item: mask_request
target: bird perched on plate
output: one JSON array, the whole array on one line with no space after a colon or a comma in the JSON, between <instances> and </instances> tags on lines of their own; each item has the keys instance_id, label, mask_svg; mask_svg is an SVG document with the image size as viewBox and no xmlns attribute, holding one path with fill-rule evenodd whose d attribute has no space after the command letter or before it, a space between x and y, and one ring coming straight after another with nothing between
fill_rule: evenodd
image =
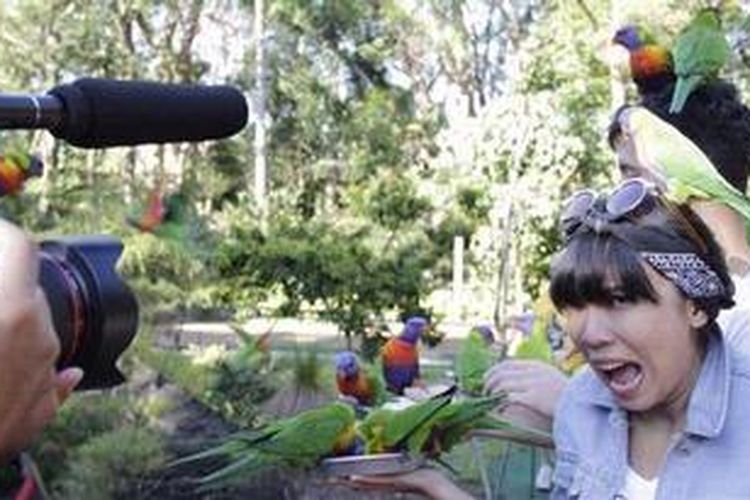
<instances>
[{"instance_id":1,"label":"bird perched on plate","mask_svg":"<svg viewBox=\"0 0 750 500\"><path fill-rule=\"evenodd\" d=\"M384 386L383 382L370 367L364 367L359 361L355 353L348 351L341 351L336 354L334 358L334 362L336 373L336 382L339 393L344 396L348 396L356 399L358 404L364 406L372 406L377 404L383 399Z\"/></svg>"},{"instance_id":2,"label":"bird perched on plate","mask_svg":"<svg viewBox=\"0 0 750 500\"><path fill-rule=\"evenodd\" d=\"M668 198L678 202L684 202L692 197L718 201L727 204L750 222L750 201L740 192L722 177L703 151L674 127L643 107L634 106L622 109L617 118L620 130L618 149L623 148L643 170L640 174L656 183Z\"/></svg>"},{"instance_id":3,"label":"bird perched on plate","mask_svg":"<svg viewBox=\"0 0 750 500\"><path fill-rule=\"evenodd\" d=\"M274 422L258 430L239 432L229 437L225 442L208 450L177 460L173 466L202 460L220 458L228 459L229 463L199 480L204 486L221 484L234 477L251 475L261 470L272 467L311 468L323 458L361 452L361 441L357 440L355 414L351 406L337 402L300 413L292 417Z\"/></svg>"},{"instance_id":4,"label":"bird perched on plate","mask_svg":"<svg viewBox=\"0 0 750 500\"><path fill-rule=\"evenodd\" d=\"M729 59L731 49L722 30L718 12L711 7L700 11L696 16L679 34L675 40L672 51L674 69L677 79L674 89L670 106L669 113L680 113L691 93L700 85L717 77L719 72Z\"/></svg>"},{"instance_id":5,"label":"bird perched on plate","mask_svg":"<svg viewBox=\"0 0 750 500\"><path fill-rule=\"evenodd\" d=\"M416 316L408 319L402 332L398 336L388 340L381 350L381 358L383 369L383 374L387 389L395 394L402 395L405 388L410 387L420 376L419 354L417 344L421 336L429 326L428 320L422 317Z\"/></svg>"},{"instance_id":6,"label":"bird perched on plate","mask_svg":"<svg viewBox=\"0 0 750 500\"><path fill-rule=\"evenodd\" d=\"M629 64L631 76L637 87L639 94L658 92L668 85L674 82L676 77L673 68L672 57L669 50L656 43L655 39L642 28L635 25L626 25L618 30L613 37L612 42L620 45L627 49L629 54Z\"/></svg>"},{"instance_id":7,"label":"bird perched on plate","mask_svg":"<svg viewBox=\"0 0 750 500\"><path fill-rule=\"evenodd\" d=\"M442 394L400 410L393 410L382 408L370 413L359 426L359 431L365 440L365 448L368 453L377 453L407 451L411 453L425 453L433 459L441 453L447 452L465 436L467 432L475 428L496 428L502 426L497 419L484 420L488 413L499 406L507 398L505 394L479 398L467 398L453 401L455 386Z\"/></svg>"}]
</instances>

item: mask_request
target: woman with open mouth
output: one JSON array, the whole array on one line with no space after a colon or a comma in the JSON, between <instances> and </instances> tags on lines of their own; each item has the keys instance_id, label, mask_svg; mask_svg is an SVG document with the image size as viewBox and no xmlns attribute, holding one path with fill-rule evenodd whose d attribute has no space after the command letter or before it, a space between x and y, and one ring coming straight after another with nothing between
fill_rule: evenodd
<instances>
[{"instance_id":1,"label":"woman with open mouth","mask_svg":"<svg viewBox=\"0 0 750 500\"><path fill-rule=\"evenodd\" d=\"M750 358L729 346L715 320L720 310L732 307L734 290L722 253L707 227L688 206L670 203L642 178L627 179L605 197L586 189L574 195L563 210L562 223L565 245L552 262L550 294L563 317L566 330L590 365L570 381L556 409L554 427L557 458L552 498L633 499L686 499L750 498ZM748 313L737 309L738 321L725 322L725 330L743 328Z\"/></svg>"}]
</instances>

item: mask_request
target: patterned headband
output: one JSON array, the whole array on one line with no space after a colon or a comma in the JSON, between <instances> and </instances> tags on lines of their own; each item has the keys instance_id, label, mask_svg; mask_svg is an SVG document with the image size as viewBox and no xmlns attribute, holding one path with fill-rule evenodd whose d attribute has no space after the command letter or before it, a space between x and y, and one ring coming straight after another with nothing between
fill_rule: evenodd
<instances>
[{"instance_id":1,"label":"patterned headband","mask_svg":"<svg viewBox=\"0 0 750 500\"><path fill-rule=\"evenodd\" d=\"M693 253L672 253L640 252L641 256L654 268L670 280L689 298L708 298L725 296L727 292L725 286L717 274L697 255Z\"/></svg>"}]
</instances>

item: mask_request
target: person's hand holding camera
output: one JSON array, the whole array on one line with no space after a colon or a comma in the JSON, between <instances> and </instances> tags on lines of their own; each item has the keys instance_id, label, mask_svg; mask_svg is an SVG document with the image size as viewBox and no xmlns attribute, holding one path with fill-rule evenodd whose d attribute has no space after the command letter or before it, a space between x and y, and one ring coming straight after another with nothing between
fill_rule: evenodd
<instances>
[{"instance_id":1,"label":"person's hand holding camera","mask_svg":"<svg viewBox=\"0 0 750 500\"><path fill-rule=\"evenodd\" d=\"M39 257L36 246L22 230L0 218L0 463L4 463L29 444L53 418L58 408L81 380L83 373L79 368L68 368L58 373L55 366L60 349L45 296L38 284Z\"/></svg>"}]
</instances>

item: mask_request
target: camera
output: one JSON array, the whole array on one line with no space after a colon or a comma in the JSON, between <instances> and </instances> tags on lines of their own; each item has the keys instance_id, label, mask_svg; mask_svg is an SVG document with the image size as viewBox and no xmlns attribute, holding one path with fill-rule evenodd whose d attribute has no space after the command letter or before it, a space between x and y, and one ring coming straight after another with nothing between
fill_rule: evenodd
<instances>
[{"instance_id":1,"label":"camera","mask_svg":"<svg viewBox=\"0 0 750 500\"><path fill-rule=\"evenodd\" d=\"M123 249L122 243L116 238L101 235L64 236L40 242L40 263L39 284L45 294L50 307L53 324L61 345L61 351L57 365L59 369L71 366L81 367L84 371L84 377L76 390L107 388L122 383L125 379L116 366L117 359L132 341L137 331L138 321L138 305L134 294L117 273L116 265Z\"/></svg>"},{"instance_id":2,"label":"camera","mask_svg":"<svg viewBox=\"0 0 750 500\"><path fill-rule=\"evenodd\" d=\"M76 147L97 149L110 147L204 141L229 137L246 127L248 108L243 92L228 85L161 84L156 82L82 78L68 84L58 85L43 95L0 93L0 129L46 129L54 136ZM55 329L62 345L57 367L80 366L86 374L76 389L91 389L111 387L125 381L116 366L117 358L132 341L138 326L138 305L133 293L116 272L116 265L123 249L121 242L113 237L85 235L56 238L41 242L39 283L48 300ZM20 190L23 178L41 174L40 166L27 168L3 181L12 183L4 189L0 182L0 197Z\"/></svg>"}]
</instances>

